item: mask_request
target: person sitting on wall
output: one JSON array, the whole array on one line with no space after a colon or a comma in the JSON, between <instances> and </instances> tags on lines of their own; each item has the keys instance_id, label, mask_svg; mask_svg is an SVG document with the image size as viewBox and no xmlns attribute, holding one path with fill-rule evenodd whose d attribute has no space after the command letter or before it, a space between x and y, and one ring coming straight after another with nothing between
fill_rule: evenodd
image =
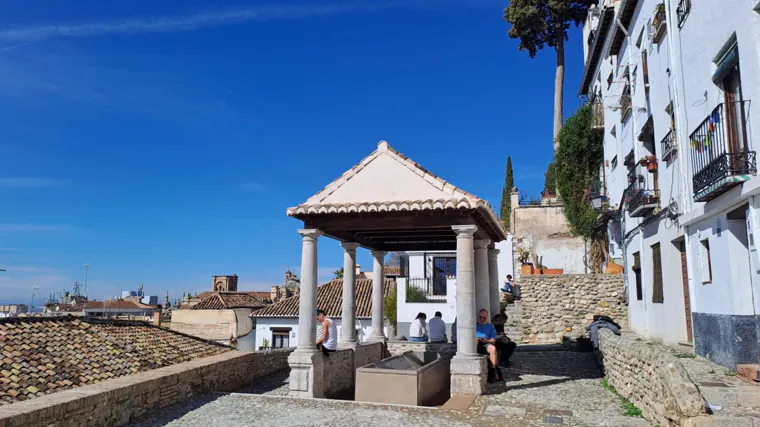
<instances>
[{"instance_id":1,"label":"person sitting on wall","mask_svg":"<svg viewBox=\"0 0 760 427\"><path fill-rule=\"evenodd\" d=\"M518 345L508 337L505 332L505 327L508 317L504 314L497 314L492 317L492 322L496 331L496 340L495 345L498 351L499 359L499 365L503 367L509 366L509 360Z\"/></svg>"},{"instance_id":2,"label":"person sitting on wall","mask_svg":"<svg viewBox=\"0 0 760 427\"><path fill-rule=\"evenodd\" d=\"M410 327L410 341L417 342L426 342L428 339L428 334L426 324L426 315L420 311L415 319L411 322Z\"/></svg>"},{"instance_id":3,"label":"person sitting on wall","mask_svg":"<svg viewBox=\"0 0 760 427\"><path fill-rule=\"evenodd\" d=\"M444 343L447 341L446 336L446 327L445 323L442 319L442 313L438 311L429 323L429 341L432 343Z\"/></svg>"},{"instance_id":4,"label":"person sitting on wall","mask_svg":"<svg viewBox=\"0 0 760 427\"><path fill-rule=\"evenodd\" d=\"M325 356L329 356L329 353L335 352L337 349L337 328L334 321L326 316L325 310L317 310L317 320L321 327L321 337L316 342L317 347Z\"/></svg>"},{"instance_id":5,"label":"person sitting on wall","mask_svg":"<svg viewBox=\"0 0 760 427\"><path fill-rule=\"evenodd\" d=\"M477 349L478 354L487 355L490 363L490 368L493 368L493 377L496 382L501 381L501 375L498 369L497 364L496 331L493 324L488 322L489 318L487 309L482 309L479 311L478 322L476 325ZM490 373L491 371L489 368L489 377L491 377Z\"/></svg>"}]
</instances>

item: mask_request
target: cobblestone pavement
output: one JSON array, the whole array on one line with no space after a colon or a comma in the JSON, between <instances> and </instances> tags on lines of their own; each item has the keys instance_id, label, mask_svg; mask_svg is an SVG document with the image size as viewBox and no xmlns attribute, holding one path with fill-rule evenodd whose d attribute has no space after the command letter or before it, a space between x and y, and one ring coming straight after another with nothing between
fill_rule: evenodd
<instances>
[{"instance_id":1,"label":"cobblestone pavement","mask_svg":"<svg viewBox=\"0 0 760 427\"><path fill-rule=\"evenodd\" d=\"M527 352L519 351L513 357L513 366L503 370L507 382L489 386L488 395L479 397L469 409L464 411L452 411L439 408L419 408L400 406L366 404L331 400L294 399L282 396L287 394L287 372L278 373L234 394L217 394L199 397L165 409L142 421L131 425L135 427L169 426L174 427L197 426L209 427L264 426L348 426L367 427L382 426L479 427L494 426L529 427L555 425L561 420L563 426L613 426L617 427L650 426L644 419L626 417L619 399L600 385L600 373L593 354L558 351Z\"/></svg>"}]
</instances>

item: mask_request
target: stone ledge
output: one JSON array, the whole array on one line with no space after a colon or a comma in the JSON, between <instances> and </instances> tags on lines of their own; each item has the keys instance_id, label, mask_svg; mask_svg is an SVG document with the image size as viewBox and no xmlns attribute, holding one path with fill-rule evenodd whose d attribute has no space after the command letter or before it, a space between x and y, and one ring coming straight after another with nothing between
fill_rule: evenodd
<instances>
[{"instance_id":1,"label":"stone ledge","mask_svg":"<svg viewBox=\"0 0 760 427\"><path fill-rule=\"evenodd\" d=\"M252 382L257 378L287 368L287 357L292 349L259 352L247 352L231 351L170 366L47 395L26 401L0 406L0 427L10 427L40 425L67 426L71 425L106 426L118 426L127 424L150 411L184 400L190 396L216 391L228 391L240 388Z\"/></svg>"},{"instance_id":2,"label":"stone ledge","mask_svg":"<svg viewBox=\"0 0 760 427\"><path fill-rule=\"evenodd\" d=\"M698 389L679 360L669 352L630 333L617 336L608 330L602 328L599 332L599 350L603 360L605 375L610 386L614 387L620 395L629 400L642 410L644 416L662 426L701 425L697 423L706 416L705 401Z\"/></svg>"}]
</instances>

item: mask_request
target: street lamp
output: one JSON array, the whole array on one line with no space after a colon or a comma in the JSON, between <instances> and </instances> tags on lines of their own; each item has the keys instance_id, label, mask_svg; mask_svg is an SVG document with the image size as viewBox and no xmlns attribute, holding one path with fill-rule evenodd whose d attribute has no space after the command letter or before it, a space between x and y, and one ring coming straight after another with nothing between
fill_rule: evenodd
<instances>
[{"instance_id":1,"label":"street lamp","mask_svg":"<svg viewBox=\"0 0 760 427\"><path fill-rule=\"evenodd\" d=\"M90 268L91 264L85 264L85 297L87 297L87 288L88 274L89 266Z\"/></svg>"}]
</instances>

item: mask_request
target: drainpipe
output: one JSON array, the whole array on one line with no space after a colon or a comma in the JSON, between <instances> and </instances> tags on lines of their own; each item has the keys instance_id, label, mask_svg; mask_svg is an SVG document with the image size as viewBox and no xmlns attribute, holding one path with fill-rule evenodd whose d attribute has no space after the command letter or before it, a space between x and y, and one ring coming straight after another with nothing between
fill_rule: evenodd
<instances>
[{"instance_id":1,"label":"drainpipe","mask_svg":"<svg viewBox=\"0 0 760 427\"><path fill-rule=\"evenodd\" d=\"M637 128L637 111L634 111L633 97L631 97L632 106L632 113L631 117L632 123L633 151L634 149L634 160L639 159L639 149L635 132ZM629 51L629 57L627 62L625 62L627 68L631 62L632 63L634 47L630 34L620 21L619 18L616 18L616 24L626 37ZM637 232L639 236L640 249L639 253L644 254L644 247L642 227L641 226L643 220L639 219L636 221L637 227ZM645 312L647 307L646 301L646 297L643 298ZM631 78L636 79L635 75ZM625 230L622 231L625 235Z\"/></svg>"},{"instance_id":2,"label":"drainpipe","mask_svg":"<svg viewBox=\"0 0 760 427\"><path fill-rule=\"evenodd\" d=\"M666 15L666 21L668 26L667 35L671 73L673 84L673 107L677 125L673 129L677 144L679 166L682 172L680 181L681 193L679 199L683 213L688 211L687 203L689 203L688 168L685 157L686 150L681 150L686 146L687 136L682 134L686 129L685 125L686 121L682 114L681 104L679 94L680 93L679 78L681 75L680 65L676 58L675 42L677 22L673 13L671 1L665 1Z\"/></svg>"}]
</instances>

